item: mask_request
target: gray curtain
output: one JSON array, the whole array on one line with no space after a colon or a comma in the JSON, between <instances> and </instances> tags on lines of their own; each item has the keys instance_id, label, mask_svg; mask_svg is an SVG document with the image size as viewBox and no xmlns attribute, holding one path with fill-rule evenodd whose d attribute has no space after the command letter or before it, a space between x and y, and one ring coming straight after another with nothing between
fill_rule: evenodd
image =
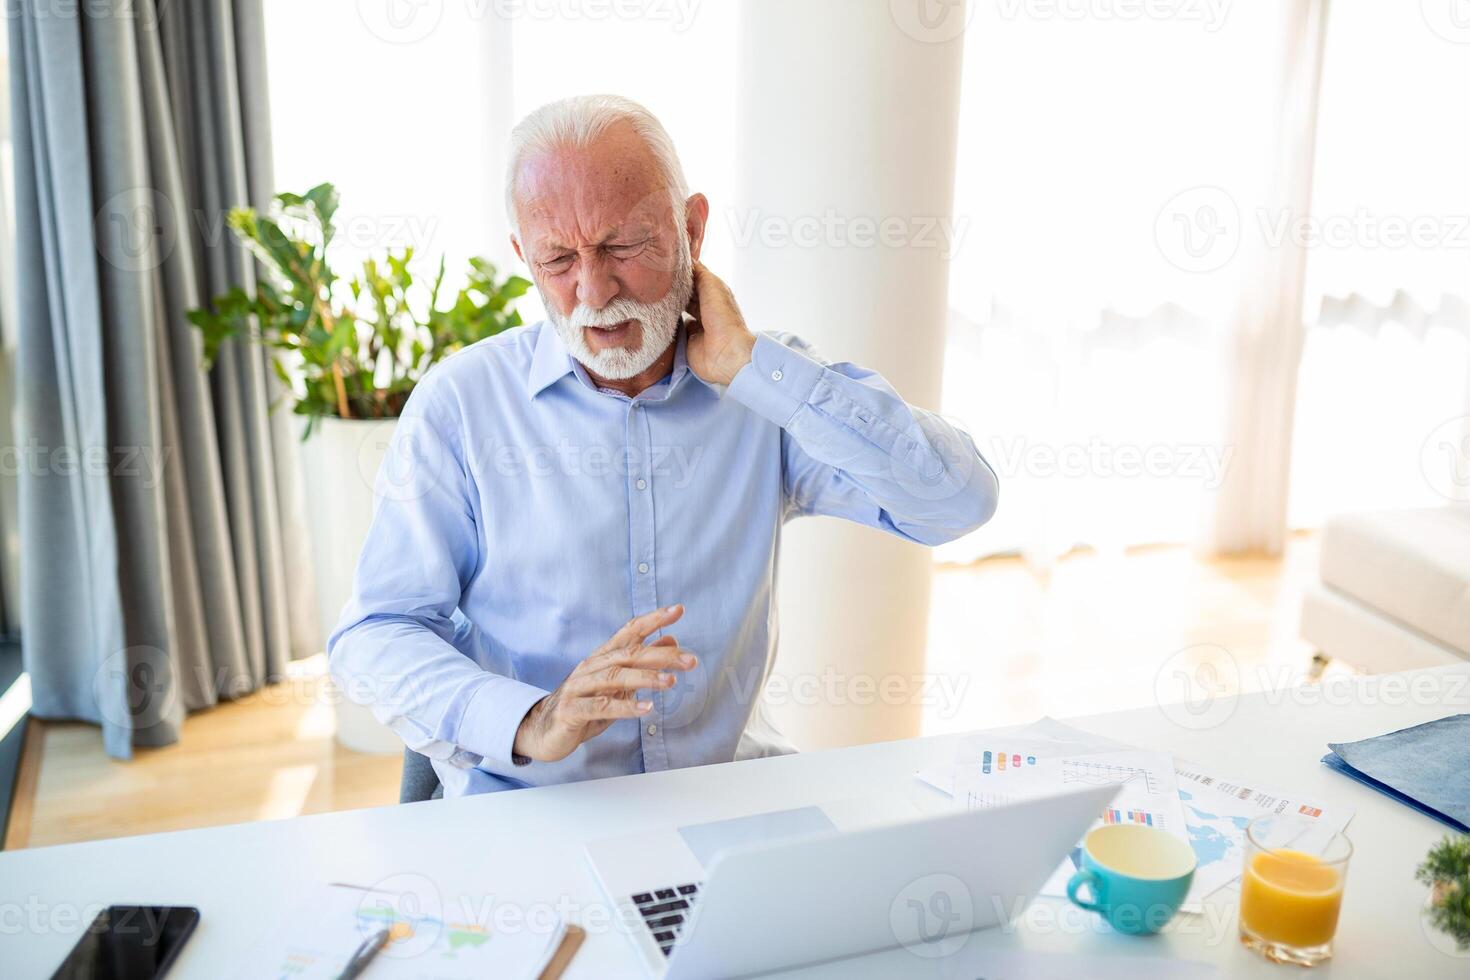
<instances>
[{"instance_id":1,"label":"gray curtain","mask_svg":"<svg viewBox=\"0 0 1470 980\"><path fill-rule=\"evenodd\" d=\"M72 5L70 14L44 0L6 0L10 25L18 267L18 443L36 447L20 477L23 646L37 716L98 721L109 755L127 758L133 746L175 742L184 714L279 679L291 657L316 650L309 573L299 529L302 500L291 462L296 448L285 419L271 418L272 382L260 350L230 346L208 376L202 371L199 341L184 312L235 284L251 286L253 263L232 241L222 219L230 205L266 204L272 189L261 0L129 0L102 12L96 3Z\"/></svg>"}]
</instances>

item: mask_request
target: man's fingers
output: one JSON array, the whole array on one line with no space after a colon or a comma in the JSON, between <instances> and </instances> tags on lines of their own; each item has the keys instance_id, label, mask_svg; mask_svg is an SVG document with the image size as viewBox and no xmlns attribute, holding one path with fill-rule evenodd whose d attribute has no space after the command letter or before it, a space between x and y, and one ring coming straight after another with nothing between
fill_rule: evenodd
<instances>
[{"instance_id":1,"label":"man's fingers","mask_svg":"<svg viewBox=\"0 0 1470 980\"><path fill-rule=\"evenodd\" d=\"M592 694L616 694L646 689L653 690L666 690L675 684L675 675L654 669L644 669L621 666L614 666L582 679L576 685L577 696Z\"/></svg>"},{"instance_id":2,"label":"man's fingers","mask_svg":"<svg viewBox=\"0 0 1470 980\"><path fill-rule=\"evenodd\" d=\"M623 652L609 658L600 669L620 666L646 669L689 670L698 663L697 657L690 651L679 647L675 644L661 642Z\"/></svg>"},{"instance_id":3,"label":"man's fingers","mask_svg":"<svg viewBox=\"0 0 1470 980\"><path fill-rule=\"evenodd\" d=\"M616 633L604 647L614 649L642 643L651 634L676 621L682 616L684 609L681 603L661 608L632 619Z\"/></svg>"},{"instance_id":4,"label":"man's fingers","mask_svg":"<svg viewBox=\"0 0 1470 980\"><path fill-rule=\"evenodd\" d=\"M574 711L585 721L594 721L625 718L642 716L652 709L651 701L636 701L604 695L594 697L579 698L574 701Z\"/></svg>"}]
</instances>

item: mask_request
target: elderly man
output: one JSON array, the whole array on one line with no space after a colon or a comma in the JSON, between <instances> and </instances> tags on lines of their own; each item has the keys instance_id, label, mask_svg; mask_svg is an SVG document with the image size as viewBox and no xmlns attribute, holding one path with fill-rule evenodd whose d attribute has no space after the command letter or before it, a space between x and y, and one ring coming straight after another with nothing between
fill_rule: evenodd
<instances>
[{"instance_id":1,"label":"elderly man","mask_svg":"<svg viewBox=\"0 0 1470 980\"><path fill-rule=\"evenodd\" d=\"M638 104L615 96L588 96L551 103L528 116L514 130L505 192L516 254L529 266L550 319L490 338L443 362L419 384L407 404L377 488L379 505L360 560L353 597L328 645L333 675L416 750L431 757L448 796L712 763L791 750L758 711L776 642L775 579L783 522L805 514L835 515L933 546L984 524L996 506L997 480L968 437L934 416L906 404L879 375L848 363L827 363L794 336L750 331L728 287L698 262L709 213L706 197L689 193L673 144L660 123Z\"/></svg>"}]
</instances>

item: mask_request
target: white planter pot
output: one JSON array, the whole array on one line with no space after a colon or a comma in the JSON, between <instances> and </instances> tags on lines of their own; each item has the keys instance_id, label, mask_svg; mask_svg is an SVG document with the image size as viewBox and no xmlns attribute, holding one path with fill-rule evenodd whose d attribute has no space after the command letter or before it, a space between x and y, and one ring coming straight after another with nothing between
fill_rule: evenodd
<instances>
[{"instance_id":1,"label":"white planter pot","mask_svg":"<svg viewBox=\"0 0 1470 980\"><path fill-rule=\"evenodd\" d=\"M350 597L356 565L374 512L373 482L393 434L397 420L348 420L327 417L318 421L312 435L300 448L311 530L319 615L323 640L330 634ZM377 721L369 709L350 701L341 691L332 691L337 726L336 739L345 748L369 754L396 754L403 751L403 743L391 729ZM306 419L298 417L299 431L304 428Z\"/></svg>"}]
</instances>

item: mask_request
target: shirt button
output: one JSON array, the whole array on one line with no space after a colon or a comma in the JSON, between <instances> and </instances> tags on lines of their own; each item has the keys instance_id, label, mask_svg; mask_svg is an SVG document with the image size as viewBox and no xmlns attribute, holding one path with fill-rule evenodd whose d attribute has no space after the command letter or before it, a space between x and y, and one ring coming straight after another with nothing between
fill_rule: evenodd
<instances>
[{"instance_id":1,"label":"shirt button","mask_svg":"<svg viewBox=\"0 0 1470 980\"><path fill-rule=\"evenodd\" d=\"M651 723L647 728L647 734L651 736L656 735L657 731L657 726Z\"/></svg>"},{"instance_id":2,"label":"shirt button","mask_svg":"<svg viewBox=\"0 0 1470 980\"><path fill-rule=\"evenodd\" d=\"M640 562L637 567L640 574L644 574L648 573L650 567L648 563L644 562Z\"/></svg>"},{"instance_id":3,"label":"shirt button","mask_svg":"<svg viewBox=\"0 0 1470 980\"><path fill-rule=\"evenodd\" d=\"M779 370L774 370L771 374L771 380L779 382L783 377L783 373Z\"/></svg>"},{"instance_id":4,"label":"shirt button","mask_svg":"<svg viewBox=\"0 0 1470 980\"><path fill-rule=\"evenodd\" d=\"M647 483L645 479L639 478L636 482L635 486L639 491L647 489Z\"/></svg>"}]
</instances>

